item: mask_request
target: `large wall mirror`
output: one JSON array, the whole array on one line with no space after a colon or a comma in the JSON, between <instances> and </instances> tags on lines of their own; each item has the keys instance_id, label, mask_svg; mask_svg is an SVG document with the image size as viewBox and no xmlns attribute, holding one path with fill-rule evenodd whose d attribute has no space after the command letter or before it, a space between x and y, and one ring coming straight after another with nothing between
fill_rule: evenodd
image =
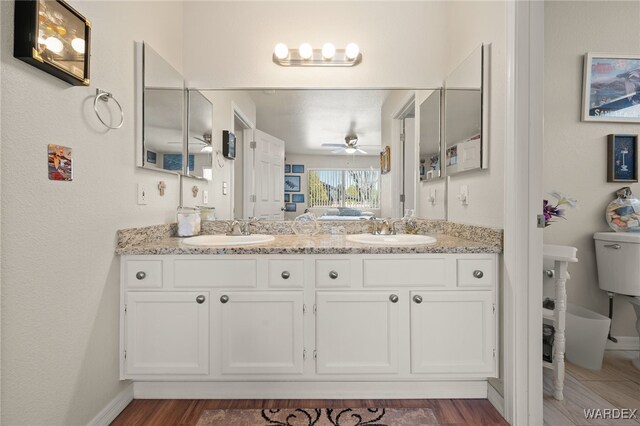
<instances>
[{"instance_id":1,"label":"large wall mirror","mask_svg":"<svg viewBox=\"0 0 640 426\"><path fill-rule=\"evenodd\" d=\"M199 178L210 178L211 170L212 104L198 90L186 90L182 75L147 43L136 43L137 94L136 98L137 130L137 165L142 168ZM188 129L185 133L185 122Z\"/></svg>"},{"instance_id":2,"label":"large wall mirror","mask_svg":"<svg viewBox=\"0 0 640 426\"><path fill-rule=\"evenodd\" d=\"M445 163L447 176L458 173L487 167L486 154L486 142L483 136L483 94L484 66L484 48L481 44L445 80L444 115Z\"/></svg>"},{"instance_id":3,"label":"large wall mirror","mask_svg":"<svg viewBox=\"0 0 640 426\"><path fill-rule=\"evenodd\" d=\"M420 104L419 143L419 173L421 182L436 179L442 177L441 166L441 117L442 90L435 90Z\"/></svg>"}]
</instances>

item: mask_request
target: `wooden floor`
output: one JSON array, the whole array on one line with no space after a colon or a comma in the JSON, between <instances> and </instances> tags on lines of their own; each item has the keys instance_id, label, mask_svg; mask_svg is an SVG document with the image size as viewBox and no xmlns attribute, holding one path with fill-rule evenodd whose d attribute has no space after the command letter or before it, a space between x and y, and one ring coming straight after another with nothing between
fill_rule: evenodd
<instances>
[{"instance_id":1,"label":"wooden floor","mask_svg":"<svg viewBox=\"0 0 640 426\"><path fill-rule=\"evenodd\" d=\"M601 371L594 371L586 369L567 363L564 393L564 401L557 401L552 396L552 371L545 369L544 374L544 424L551 426L578 425L610 425L621 426L625 425L638 426L640 422L640 371L631 364L631 360L638 357L638 352L606 351ZM638 418L634 420L589 420L585 419L584 409L608 409L606 408L631 409L638 409Z\"/></svg>"},{"instance_id":2,"label":"wooden floor","mask_svg":"<svg viewBox=\"0 0 640 426\"><path fill-rule=\"evenodd\" d=\"M413 399L411 400L133 400L111 425L195 425L203 411L210 409L252 409L275 408L322 408L326 407L343 408L377 407L394 408L420 408L424 407L432 409L440 424L445 425L509 425L488 401L483 399L440 399L436 400L428 399Z\"/></svg>"}]
</instances>

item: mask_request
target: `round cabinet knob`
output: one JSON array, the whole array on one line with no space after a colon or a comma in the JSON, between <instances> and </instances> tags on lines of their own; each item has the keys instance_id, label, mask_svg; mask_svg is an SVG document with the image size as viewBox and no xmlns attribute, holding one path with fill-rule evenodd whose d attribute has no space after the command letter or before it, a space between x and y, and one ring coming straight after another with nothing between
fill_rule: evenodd
<instances>
[{"instance_id":1,"label":"round cabinet knob","mask_svg":"<svg viewBox=\"0 0 640 426\"><path fill-rule=\"evenodd\" d=\"M140 271L136 273L136 277L138 280L142 280L146 278L146 273L144 271Z\"/></svg>"},{"instance_id":2,"label":"round cabinet knob","mask_svg":"<svg viewBox=\"0 0 640 426\"><path fill-rule=\"evenodd\" d=\"M205 302L206 301L206 297L203 295L198 295L196 298L196 302L199 304L201 304Z\"/></svg>"},{"instance_id":3,"label":"round cabinet knob","mask_svg":"<svg viewBox=\"0 0 640 426\"><path fill-rule=\"evenodd\" d=\"M413 301L418 304L422 303L423 299L420 295L416 295L413 297Z\"/></svg>"},{"instance_id":4,"label":"round cabinet knob","mask_svg":"<svg viewBox=\"0 0 640 426\"><path fill-rule=\"evenodd\" d=\"M473 273L473 276L478 279L482 278L484 275L483 271L479 270L475 270Z\"/></svg>"},{"instance_id":5,"label":"round cabinet knob","mask_svg":"<svg viewBox=\"0 0 640 426\"><path fill-rule=\"evenodd\" d=\"M393 303L397 303L399 299L399 298L396 294L392 294L389 296L389 300Z\"/></svg>"},{"instance_id":6,"label":"round cabinet knob","mask_svg":"<svg viewBox=\"0 0 640 426\"><path fill-rule=\"evenodd\" d=\"M224 304L225 304L229 301L229 297L226 295L222 295L220 298L220 302Z\"/></svg>"},{"instance_id":7,"label":"round cabinet knob","mask_svg":"<svg viewBox=\"0 0 640 426\"><path fill-rule=\"evenodd\" d=\"M288 271L284 271L281 273L281 277L286 280L290 278L290 272Z\"/></svg>"},{"instance_id":8,"label":"round cabinet knob","mask_svg":"<svg viewBox=\"0 0 640 426\"><path fill-rule=\"evenodd\" d=\"M338 277L338 273L335 271L330 271L329 276L332 279L337 279Z\"/></svg>"}]
</instances>

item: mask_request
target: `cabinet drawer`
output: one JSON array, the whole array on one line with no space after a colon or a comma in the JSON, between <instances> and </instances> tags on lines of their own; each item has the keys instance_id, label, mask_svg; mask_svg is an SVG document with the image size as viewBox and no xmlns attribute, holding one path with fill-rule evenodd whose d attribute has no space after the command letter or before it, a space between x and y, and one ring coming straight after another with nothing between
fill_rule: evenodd
<instances>
[{"instance_id":1,"label":"cabinet drawer","mask_svg":"<svg viewBox=\"0 0 640 426\"><path fill-rule=\"evenodd\" d=\"M444 258L399 259L378 259L365 259L363 262L363 284L366 287L415 286L446 287L446 262Z\"/></svg>"},{"instance_id":2,"label":"cabinet drawer","mask_svg":"<svg viewBox=\"0 0 640 426\"><path fill-rule=\"evenodd\" d=\"M316 269L315 273L316 277L316 287L321 288L348 288L351 283L351 264L350 260L325 259L327 260L316 260Z\"/></svg>"},{"instance_id":3,"label":"cabinet drawer","mask_svg":"<svg viewBox=\"0 0 640 426\"><path fill-rule=\"evenodd\" d=\"M130 260L126 262L125 276L125 280L127 288L139 288L143 289L148 288L161 288L163 280L162 271L162 260Z\"/></svg>"},{"instance_id":4,"label":"cabinet drawer","mask_svg":"<svg viewBox=\"0 0 640 426\"><path fill-rule=\"evenodd\" d=\"M304 288L304 259L298 259L296 260L268 260L268 285L272 288Z\"/></svg>"},{"instance_id":5,"label":"cabinet drawer","mask_svg":"<svg viewBox=\"0 0 640 426\"><path fill-rule=\"evenodd\" d=\"M216 288L255 288L257 284L257 259L176 259L174 262L174 286L177 288L193 288L197 287Z\"/></svg>"},{"instance_id":6,"label":"cabinet drawer","mask_svg":"<svg viewBox=\"0 0 640 426\"><path fill-rule=\"evenodd\" d=\"M495 280L494 261L495 260L486 258L484 259L457 259L457 283L459 287L488 287L493 286Z\"/></svg>"}]
</instances>

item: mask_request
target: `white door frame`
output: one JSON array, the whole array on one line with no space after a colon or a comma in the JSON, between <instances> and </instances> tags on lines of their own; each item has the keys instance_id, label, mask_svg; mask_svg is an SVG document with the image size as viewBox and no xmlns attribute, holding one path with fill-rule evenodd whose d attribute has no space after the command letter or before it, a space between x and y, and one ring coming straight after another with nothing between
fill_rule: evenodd
<instances>
[{"instance_id":1,"label":"white door frame","mask_svg":"<svg viewBox=\"0 0 640 426\"><path fill-rule=\"evenodd\" d=\"M541 332L542 304L542 231L536 227L536 216L541 213L542 191L542 167L544 60L544 2L535 0L507 0L507 62L508 66L507 109L507 132L505 146L505 222L503 295L504 293L504 361L505 417L513 425L543 425L542 347Z\"/></svg>"},{"instance_id":2,"label":"white door frame","mask_svg":"<svg viewBox=\"0 0 640 426\"><path fill-rule=\"evenodd\" d=\"M404 145L399 136L403 133L403 120L413 111L414 115L417 107L416 102L416 91L409 92L403 105L393 116L392 124L393 140L398 148L398 154L395 154L392 146L392 176L396 177L395 182L392 182L392 193L395 189L396 193L389 194L393 201L391 205L392 217L401 217L405 214L403 208L404 204L397 197L404 192L406 198L406 185L405 181L406 171L406 164L402 165L405 159L405 152L406 140ZM417 184L414 183L414 208L418 205L417 196ZM414 164L414 173L417 166ZM403 192L403 183L405 183L405 187ZM413 144L415 150L417 144Z\"/></svg>"},{"instance_id":3,"label":"white door frame","mask_svg":"<svg viewBox=\"0 0 640 426\"><path fill-rule=\"evenodd\" d=\"M242 141L244 145L242 148L244 176L243 183L243 196L244 200L243 205L244 210L242 213L243 218L247 219L252 215L247 202L248 198L248 194L252 194L253 182L248 182L246 170L248 156L247 155L248 147L250 141L246 141L244 130L254 130L256 126L233 100L231 103L231 117L234 134L237 134L237 129L235 129L235 121L236 117L246 127L243 130L243 136ZM235 207L235 162L232 162L233 166L233 170L230 174L231 202L231 208L232 216L236 216ZM232 221L235 217L231 217Z\"/></svg>"}]
</instances>

